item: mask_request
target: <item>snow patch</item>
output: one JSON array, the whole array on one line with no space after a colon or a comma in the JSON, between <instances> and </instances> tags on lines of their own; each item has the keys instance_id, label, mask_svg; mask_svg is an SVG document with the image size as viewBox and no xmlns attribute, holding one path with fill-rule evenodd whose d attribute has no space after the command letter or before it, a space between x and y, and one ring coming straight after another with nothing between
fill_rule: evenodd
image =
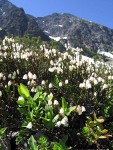
<instances>
[{"instance_id":1,"label":"snow patch","mask_svg":"<svg viewBox=\"0 0 113 150\"><path fill-rule=\"evenodd\" d=\"M63 25L54 25L57 27L61 27L62 29Z\"/></svg>"},{"instance_id":2,"label":"snow patch","mask_svg":"<svg viewBox=\"0 0 113 150\"><path fill-rule=\"evenodd\" d=\"M44 32L49 34L49 31L44 30Z\"/></svg>"},{"instance_id":3,"label":"snow patch","mask_svg":"<svg viewBox=\"0 0 113 150\"><path fill-rule=\"evenodd\" d=\"M62 39L67 39L67 37L57 37L49 36L50 38L56 40L56 41L60 41Z\"/></svg>"},{"instance_id":4,"label":"snow patch","mask_svg":"<svg viewBox=\"0 0 113 150\"><path fill-rule=\"evenodd\" d=\"M63 25L58 25L59 27L63 27Z\"/></svg>"},{"instance_id":5,"label":"snow patch","mask_svg":"<svg viewBox=\"0 0 113 150\"><path fill-rule=\"evenodd\" d=\"M82 59L82 61L86 61L90 64L94 64L94 59L83 55L81 55Z\"/></svg>"},{"instance_id":6,"label":"snow patch","mask_svg":"<svg viewBox=\"0 0 113 150\"><path fill-rule=\"evenodd\" d=\"M109 52L102 51L98 51L97 53L108 57L113 59L113 54L112 54Z\"/></svg>"},{"instance_id":7,"label":"snow patch","mask_svg":"<svg viewBox=\"0 0 113 150\"><path fill-rule=\"evenodd\" d=\"M48 36L52 39L58 41L62 38L59 37L56 37Z\"/></svg>"},{"instance_id":8,"label":"snow patch","mask_svg":"<svg viewBox=\"0 0 113 150\"><path fill-rule=\"evenodd\" d=\"M4 11L2 15L5 15L5 13Z\"/></svg>"},{"instance_id":9,"label":"snow patch","mask_svg":"<svg viewBox=\"0 0 113 150\"><path fill-rule=\"evenodd\" d=\"M62 39L67 39L67 37L62 37Z\"/></svg>"}]
</instances>

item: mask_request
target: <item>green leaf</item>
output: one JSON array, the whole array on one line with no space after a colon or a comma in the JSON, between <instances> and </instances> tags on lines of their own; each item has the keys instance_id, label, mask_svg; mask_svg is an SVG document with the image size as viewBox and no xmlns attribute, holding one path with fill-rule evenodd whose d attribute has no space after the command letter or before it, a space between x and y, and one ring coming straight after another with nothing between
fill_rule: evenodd
<instances>
[{"instance_id":1,"label":"green leaf","mask_svg":"<svg viewBox=\"0 0 113 150\"><path fill-rule=\"evenodd\" d=\"M39 97L39 92L38 92L34 95L33 99L34 101L38 99Z\"/></svg>"},{"instance_id":2,"label":"green leaf","mask_svg":"<svg viewBox=\"0 0 113 150\"><path fill-rule=\"evenodd\" d=\"M65 98L62 98L62 107L64 111L64 113L67 108L67 104Z\"/></svg>"},{"instance_id":3,"label":"green leaf","mask_svg":"<svg viewBox=\"0 0 113 150\"><path fill-rule=\"evenodd\" d=\"M61 142L57 143L59 142L55 142L54 145L53 150L67 150L66 145L63 143Z\"/></svg>"},{"instance_id":4,"label":"green leaf","mask_svg":"<svg viewBox=\"0 0 113 150\"><path fill-rule=\"evenodd\" d=\"M72 111L76 109L76 106L72 106L72 107L66 109L65 115L66 114L68 117Z\"/></svg>"},{"instance_id":5,"label":"green leaf","mask_svg":"<svg viewBox=\"0 0 113 150\"><path fill-rule=\"evenodd\" d=\"M104 129L100 132L103 134L107 134L108 130L106 129Z\"/></svg>"},{"instance_id":6,"label":"green leaf","mask_svg":"<svg viewBox=\"0 0 113 150\"><path fill-rule=\"evenodd\" d=\"M59 84L59 79L57 75L55 75L54 82L56 86Z\"/></svg>"},{"instance_id":7,"label":"green leaf","mask_svg":"<svg viewBox=\"0 0 113 150\"><path fill-rule=\"evenodd\" d=\"M24 99L22 100L18 100L17 103L18 105L23 106L25 105L25 100Z\"/></svg>"},{"instance_id":8,"label":"green leaf","mask_svg":"<svg viewBox=\"0 0 113 150\"><path fill-rule=\"evenodd\" d=\"M21 96L25 98L29 98L30 96L29 90L28 90L26 86L21 83L20 84L19 88L18 86L18 91Z\"/></svg>"},{"instance_id":9,"label":"green leaf","mask_svg":"<svg viewBox=\"0 0 113 150\"><path fill-rule=\"evenodd\" d=\"M50 122L51 119L46 119L48 118L41 117L44 121L49 122Z\"/></svg>"},{"instance_id":10,"label":"green leaf","mask_svg":"<svg viewBox=\"0 0 113 150\"><path fill-rule=\"evenodd\" d=\"M42 93L41 89L37 86L36 88L36 92L41 94Z\"/></svg>"},{"instance_id":11,"label":"green leaf","mask_svg":"<svg viewBox=\"0 0 113 150\"><path fill-rule=\"evenodd\" d=\"M106 136L100 136L99 139L106 139L108 137Z\"/></svg>"},{"instance_id":12,"label":"green leaf","mask_svg":"<svg viewBox=\"0 0 113 150\"><path fill-rule=\"evenodd\" d=\"M6 126L5 128L1 128L0 131L0 140L2 138L7 128Z\"/></svg>"},{"instance_id":13,"label":"green leaf","mask_svg":"<svg viewBox=\"0 0 113 150\"><path fill-rule=\"evenodd\" d=\"M31 134L31 136L29 140L30 150L36 150L36 147L34 143L34 138Z\"/></svg>"},{"instance_id":14,"label":"green leaf","mask_svg":"<svg viewBox=\"0 0 113 150\"><path fill-rule=\"evenodd\" d=\"M55 143L53 149L54 150L62 150L59 143Z\"/></svg>"},{"instance_id":15,"label":"green leaf","mask_svg":"<svg viewBox=\"0 0 113 150\"><path fill-rule=\"evenodd\" d=\"M17 108L18 111L22 114L27 115L28 113L28 111L23 108Z\"/></svg>"},{"instance_id":16,"label":"green leaf","mask_svg":"<svg viewBox=\"0 0 113 150\"><path fill-rule=\"evenodd\" d=\"M100 118L96 119L97 122L102 123L104 122L104 118Z\"/></svg>"},{"instance_id":17,"label":"green leaf","mask_svg":"<svg viewBox=\"0 0 113 150\"><path fill-rule=\"evenodd\" d=\"M65 135L62 139L63 143L67 143L66 142L68 139L68 135Z\"/></svg>"}]
</instances>

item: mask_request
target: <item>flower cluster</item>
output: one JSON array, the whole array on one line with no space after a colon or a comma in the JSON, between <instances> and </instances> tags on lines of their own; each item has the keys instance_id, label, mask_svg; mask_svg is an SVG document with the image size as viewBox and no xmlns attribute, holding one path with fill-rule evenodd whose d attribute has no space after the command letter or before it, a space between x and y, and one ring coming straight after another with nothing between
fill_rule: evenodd
<instances>
[{"instance_id":1,"label":"flower cluster","mask_svg":"<svg viewBox=\"0 0 113 150\"><path fill-rule=\"evenodd\" d=\"M74 143L73 147L78 144L77 142L72 140L71 136L72 132L74 135L78 132L80 132L82 126L85 126L87 116L91 117L94 112L99 116L102 115L106 118L109 123L105 126L109 128L111 127L109 117L113 117L112 113L113 103L112 105L113 95L113 66L110 66L103 62L95 61L91 58L86 57L81 54L82 48L77 48L75 49L68 46L65 52L61 52L57 50L52 46L49 48L48 43L42 43L39 45L38 41L27 40L23 38L24 39L17 39L5 37L5 38L0 45L0 66L1 64L0 73L0 99L1 101L0 106L1 116L5 116L1 120L1 125L10 125L10 122L14 124L19 123L22 118L18 117L17 104L16 99L20 105L21 105L18 110L26 113L29 111L28 117L31 117L22 125L28 129L36 128L40 127L45 132L47 131L49 134L49 129L53 129L53 135L60 137L64 135L64 127L69 128L66 132L69 137L73 142ZM20 83L23 83L28 89L25 93L30 92L30 99L27 99L19 95L17 90ZM65 104L62 98L66 99ZM25 110L22 108L25 103ZM39 119L35 120L38 116L39 114ZM33 121L29 120L33 117ZM76 139L78 139L78 135L76 135ZM36 108L40 106L40 109ZM42 121L40 126L40 121L44 120ZM78 129L76 126L77 123ZM32 113L36 113L35 115ZM82 121L80 120L82 117Z\"/></svg>"}]
</instances>

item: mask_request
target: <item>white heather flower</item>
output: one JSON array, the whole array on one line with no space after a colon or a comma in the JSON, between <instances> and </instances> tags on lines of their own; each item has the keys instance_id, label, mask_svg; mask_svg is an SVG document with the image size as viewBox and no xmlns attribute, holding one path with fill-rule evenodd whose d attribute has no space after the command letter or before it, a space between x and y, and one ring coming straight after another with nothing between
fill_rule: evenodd
<instances>
[{"instance_id":1,"label":"white heather flower","mask_svg":"<svg viewBox=\"0 0 113 150\"><path fill-rule=\"evenodd\" d=\"M27 85L30 85L30 81L29 82L28 80Z\"/></svg>"},{"instance_id":2,"label":"white heather flower","mask_svg":"<svg viewBox=\"0 0 113 150\"><path fill-rule=\"evenodd\" d=\"M58 127L62 126L61 125L61 121L58 121L55 126Z\"/></svg>"},{"instance_id":3,"label":"white heather flower","mask_svg":"<svg viewBox=\"0 0 113 150\"><path fill-rule=\"evenodd\" d=\"M8 86L11 86L12 82L10 81L8 81Z\"/></svg>"},{"instance_id":4,"label":"white heather flower","mask_svg":"<svg viewBox=\"0 0 113 150\"><path fill-rule=\"evenodd\" d=\"M34 80L38 78L37 77L36 74L33 74L33 78Z\"/></svg>"},{"instance_id":5,"label":"white heather flower","mask_svg":"<svg viewBox=\"0 0 113 150\"><path fill-rule=\"evenodd\" d=\"M60 56L58 60L60 63L62 60L62 58Z\"/></svg>"},{"instance_id":6,"label":"white heather flower","mask_svg":"<svg viewBox=\"0 0 113 150\"><path fill-rule=\"evenodd\" d=\"M45 85L46 81L45 83L45 80L42 80L41 84L44 85Z\"/></svg>"},{"instance_id":7,"label":"white heather flower","mask_svg":"<svg viewBox=\"0 0 113 150\"><path fill-rule=\"evenodd\" d=\"M66 58L68 56L68 52L65 52L64 55Z\"/></svg>"},{"instance_id":8,"label":"white heather flower","mask_svg":"<svg viewBox=\"0 0 113 150\"><path fill-rule=\"evenodd\" d=\"M7 55L7 52L5 52L4 55L5 59ZM6 46L3 48L7 49L9 47Z\"/></svg>"},{"instance_id":9,"label":"white heather flower","mask_svg":"<svg viewBox=\"0 0 113 150\"><path fill-rule=\"evenodd\" d=\"M4 82L6 79L6 77L4 75L3 78Z\"/></svg>"},{"instance_id":10,"label":"white heather flower","mask_svg":"<svg viewBox=\"0 0 113 150\"><path fill-rule=\"evenodd\" d=\"M106 69L105 74L108 74L108 70L107 71Z\"/></svg>"},{"instance_id":11,"label":"white heather flower","mask_svg":"<svg viewBox=\"0 0 113 150\"><path fill-rule=\"evenodd\" d=\"M90 83L90 80L86 80L86 85Z\"/></svg>"},{"instance_id":12,"label":"white heather flower","mask_svg":"<svg viewBox=\"0 0 113 150\"><path fill-rule=\"evenodd\" d=\"M62 107L59 112L63 117L64 115L64 111Z\"/></svg>"},{"instance_id":13,"label":"white heather flower","mask_svg":"<svg viewBox=\"0 0 113 150\"><path fill-rule=\"evenodd\" d=\"M97 92L94 92L94 96L96 97L97 96Z\"/></svg>"},{"instance_id":14,"label":"white heather flower","mask_svg":"<svg viewBox=\"0 0 113 150\"><path fill-rule=\"evenodd\" d=\"M94 81L94 77L91 76L89 79L90 81Z\"/></svg>"},{"instance_id":15,"label":"white heather flower","mask_svg":"<svg viewBox=\"0 0 113 150\"><path fill-rule=\"evenodd\" d=\"M0 90L0 98L2 96L2 92Z\"/></svg>"},{"instance_id":16,"label":"white heather flower","mask_svg":"<svg viewBox=\"0 0 113 150\"><path fill-rule=\"evenodd\" d=\"M77 107L77 111L79 115L82 115L82 112L86 111L85 107L83 106L78 105Z\"/></svg>"},{"instance_id":17,"label":"white heather flower","mask_svg":"<svg viewBox=\"0 0 113 150\"><path fill-rule=\"evenodd\" d=\"M72 56L70 55L68 55L68 59L71 60L72 60Z\"/></svg>"},{"instance_id":18,"label":"white heather flower","mask_svg":"<svg viewBox=\"0 0 113 150\"><path fill-rule=\"evenodd\" d=\"M61 63L58 63L58 67L61 67Z\"/></svg>"},{"instance_id":19,"label":"white heather flower","mask_svg":"<svg viewBox=\"0 0 113 150\"><path fill-rule=\"evenodd\" d=\"M12 78L13 79L17 78L13 75Z\"/></svg>"},{"instance_id":20,"label":"white heather flower","mask_svg":"<svg viewBox=\"0 0 113 150\"><path fill-rule=\"evenodd\" d=\"M24 74L23 79L26 80L27 80L28 76L27 74Z\"/></svg>"},{"instance_id":21,"label":"white heather flower","mask_svg":"<svg viewBox=\"0 0 113 150\"><path fill-rule=\"evenodd\" d=\"M54 100L54 104L55 106L59 105L59 102L56 100Z\"/></svg>"},{"instance_id":22,"label":"white heather flower","mask_svg":"<svg viewBox=\"0 0 113 150\"><path fill-rule=\"evenodd\" d=\"M86 84L86 89L90 89L92 87L90 82Z\"/></svg>"},{"instance_id":23,"label":"white heather flower","mask_svg":"<svg viewBox=\"0 0 113 150\"><path fill-rule=\"evenodd\" d=\"M0 73L0 79L3 77L3 73Z\"/></svg>"},{"instance_id":24,"label":"white heather flower","mask_svg":"<svg viewBox=\"0 0 113 150\"><path fill-rule=\"evenodd\" d=\"M64 59L68 59L69 57L69 56L68 52L65 52L63 58Z\"/></svg>"},{"instance_id":25,"label":"white heather flower","mask_svg":"<svg viewBox=\"0 0 113 150\"><path fill-rule=\"evenodd\" d=\"M56 121L59 119L59 115L56 115L53 120Z\"/></svg>"},{"instance_id":26,"label":"white heather flower","mask_svg":"<svg viewBox=\"0 0 113 150\"><path fill-rule=\"evenodd\" d=\"M52 104L52 100L48 100L48 105L51 106Z\"/></svg>"},{"instance_id":27,"label":"white heather flower","mask_svg":"<svg viewBox=\"0 0 113 150\"><path fill-rule=\"evenodd\" d=\"M103 79L100 77L99 76L97 80L99 81L97 82L102 82Z\"/></svg>"},{"instance_id":28,"label":"white heather flower","mask_svg":"<svg viewBox=\"0 0 113 150\"><path fill-rule=\"evenodd\" d=\"M62 68L60 67L56 67L57 72L58 74L63 72Z\"/></svg>"},{"instance_id":29,"label":"white heather flower","mask_svg":"<svg viewBox=\"0 0 113 150\"><path fill-rule=\"evenodd\" d=\"M28 72L28 75L29 79L32 79L33 77L32 73L30 72Z\"/></svg>"},{"instance_id":30,"label":"white heather flower","mask_svg":"<svg viewBox=\"0 0 113 150\"><path fill-rule=\"evenodd\" d=\"M85 87L85 83L83 82L84 83L80 83L79 86L80 88L84 88Z\"/></svg>"},{"instance_id":31,"label":"white heather flower","mask_svg":"<svg viewBox=\"0 0 113 150\"><path fill-rule=\"evenodd\" d=\"M49 88L52 88L53 86L51 82L49 85Z\"/></svg>"},{"instance_id":32,"label":"white heather flower","mask_svg":"<svg viewBox=\"0 0 113 150\"><path fill-rule=\"evenodd\" d=\"M68 122L68 117L66 115L63 119L67 122Z\"/></svg>"},{"instance_id":33,"label":"white heather flower","mask_svg":"<svg viewBox=\"0 0 113 150\"><path fill-rule=\"evenodd\" d=\"M36 83L32 78L31 83L32 86L36 84Z\"/></svg>"},{"instance_id":34,"label":"white heather flower","mask_svg":"<svg viewBox=\"0 0 113 150\"><path fill-rule=\"evenodd\" d=\"M26 128L31 129L32 127L32 122L29 122L27 126L26 127Z\"/></svg>"},{"instance_id":35,"label":"white heather flower","mask_svg":"<svg viewBox=\"0 0 113 150\"><path fill-rule=\"evenodd\" d=\"M53 94L51 93L47 96L49 97L47 98L52 100L53 96Z\"/></svg>"},{"instance_id":36,"label":"white heather flower","mask_svg":"<svg viewBox=\"0 0 113 150\"><path fill-rule=\"evenodd\" d=\"M52 49L52 51L55 55L56 53L56 49Z\"/></svg>"},{"instance_id":37,"label":"white heather flower","mask_svg":"<svg viewBox=\"0 0 113 150\"><path fill-rule=\"evenodd\" d=\"M59 82L59 87L62 87L62 82Z\"/></svg>"},{"instance_id":38,"label":"white heather flower","mask_svg":"<svg viewBox=\"0 0 113 150\"><path fill-rule=\"evenodd\" d=\"M34 87L32 87L31 90L31 92L36 92L36 88Z\"/></svg>"},{"instance_id":39,"label":"white heather flower","mask_svg":"<svg viewBox=\"0 0 113 150\"><path fill-rule=\"evenodd\" d=\"M13 76L16 76L16 71L14 71L13 74Z\"/></svg>"},{"instance_id":40,"label":"white heather flower","mask_svg":"<svg viewBox=\"0 0 113 150\"><path fill-rule=\"evenodd\" d=\"M94 80L94 85L97 85L98 83L98 82L95 78Z\"/></svg>"},{"instance_id":41,"label":"white heather flower","mask_svg":"<svg viewBox=\"0 0 113 150\"><path fill-rule=\"evenodd\" d=\"M54 63L52 59L50 62L51 65L54 65Z\"/></svg>"},{"instance_id":42,"label":"white heather flower","mask_svg":"<svg viewBox=\"0 0 113 150\"><path fill-rule=\"evenodd\" d=\"M73 69L73 65L71 65L70 67L69 65L69 70L72 71Z\"/></svg>"},{"instance_id":43,"label":"white heather flower","mask_svg":"<svg viewBox=\"0 0 113 150\"><path fill-rule=\"evenodd\" d=\"M53 52L50 50L47 52L50 54Z\"/></svg>"},{"instance_id":44,"label":"white heather flower","mask_svg":"<svg viewBox=\"0 0 113 150\"><path fill-rule=\"evenodd\" d=\"M19 101L24 100L24 98L20 96L18 98Z\"/></svg>"},{"instance_id":45,"label":"white heather flower","mask_svg":"<svg viewBox=\"0 0 113 150\"><path fill-rule=\"evenodd\" d=\"M82 107L82 112L85 112L86 110L84 106L80 106Z\"/></svg>"},{"instance_id":46,"label":"white heather flower","mask_svg":"<svg viewBox=\"0 0 113 150\"><path fill-rule=\"evenodd\" d=\"M18 71L16 71L19 76L19 69L16 70Z\"/></svg>"},{"instance_id":47,"label":"white heather flower","mask_svg":"<svg viewBox=\"0 0 113 150\"><path fill-rule=\"evenodd\" d=\"M68 119L66 115L61 121L61 124L65 126L66 128L68 125Z\"/></svg>"},{"instance_id":48,"label":"white heather flower","mask_svg":"<svg viewBox=\"0 0 113 150\"><path fill-rule=\"evenodd\" d=\"M54 72L54 68L49 68L48 71L50 72Z\"/></svg>"},{"instance_id":49,"label":"white heather flower","mask_svg":"<svg viewBox=\"0 0 113 150\"><path fill-rule=\"evenodd\" d=\"M108 76L108 79L111 80L112 78L112 76Z\"/></svg>"},{"instance_id":50,"label":"white heather flower","mask_svg":"<svg viewBox=\"0 0 113 150\"><path fill-rule=\"evenodd\" d=\"M47 104L45 107L45 110L48 110L49 108L49 106Z\"/></svg>"},{"instance_id":51,"label":"white heather flower","mask_svg":"<svg viewBox=\"0 0 113 150\"><path fill-rule=\"evenodd\" d=\"M42 93L45 95L43 96L47 96L47 93L46 92Z\"/></svg>"},{"instance_id":52,"label":"white heather flower","mask_svg":"<svg viewBox=\"0 0 113 150\"><path fill-rule=\"evenodd\" d=\"M103 89L105 89L109 87L107 86L109 85L105 84L103 85Z\"/></svg>"},{"instance_id":53,"label":"white heather flower","mask_svg":"<svg viewBox=\"0 0 113 150\"><path fill-rule=\"evenodd\" d=\"M65 80L65 84L68 84L69 83L68 80Z\"/></svg>"},{"instance_id":54,"label":"white heather flower","mask_svg":"<svg viewBox=\"0 0 113 150\"><path fill-rule=\"evenodd\" d=\"M106 80L102 79L102 83L106 82L104 81Z\"/></svg>"}]
</instances>

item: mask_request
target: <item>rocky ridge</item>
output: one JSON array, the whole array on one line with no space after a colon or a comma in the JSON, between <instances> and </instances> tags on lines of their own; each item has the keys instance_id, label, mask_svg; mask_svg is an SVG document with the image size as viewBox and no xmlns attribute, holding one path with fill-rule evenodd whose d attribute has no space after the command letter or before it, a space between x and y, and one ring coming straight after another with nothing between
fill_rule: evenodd
<instances>
[{"instance_id":1,"label":"rocky ridge","mask_svg":"<svg viewBox=\"0 0 113 150\"><path fill-rule=\"evenodd\" d=\"M59 40L63 39L64 40L66 41L67 38L68 44L69 42L71 46L76 48L77 47L81 47L86 49L90 51L96 52L99 50L109 51L113 51L113 29L111 29L107 27L88 21L85 20L70 14L65 14L67 13L62 14L54 13L54 14L47 16L43 17L39 17L37 18L37 22L39 26L46 34L52 38Z\"/></svg>"},{"instance_id":2,"label":"rocky ridge","mask_svg":"<svg viewBox=\"0 0 113 150\"><path fill-rule=\"evenodd\" d=\"M17 36L21 37L25 35L25 34L29 34L30 37L36 37L40 36L43 40L47 40L49 39L47 35L45 35L41 29L39 27L34 17L33 17L29 15L25 14L24 10L21 8L19 8L17 7L7 0L0 0L0 29L3 30L4 30L9 33L15 35L13 36ZM3 33L2 36L0 37L3 37ZM2 32L1 30L0 32Z\"/></svg>"}]
</instances>

